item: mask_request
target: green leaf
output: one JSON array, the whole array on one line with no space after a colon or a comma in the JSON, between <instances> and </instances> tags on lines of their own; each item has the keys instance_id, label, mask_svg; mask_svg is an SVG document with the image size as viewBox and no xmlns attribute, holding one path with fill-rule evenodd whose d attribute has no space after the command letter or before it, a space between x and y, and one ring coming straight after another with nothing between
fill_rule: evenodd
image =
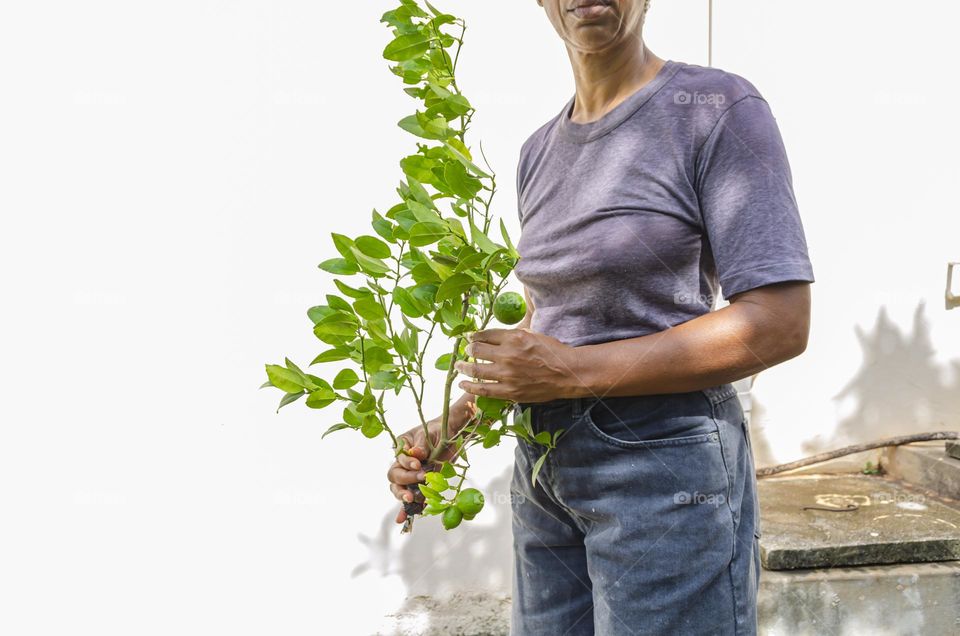
<instances>
[{"instance_id":1,"label":"green leaf","mask_svg":"<svg viewBox=\"0 0 960 636\"><path fill-rule=\"evenodd\" d=\"M352 306L345 300L335 295L329 294L326 297L329 307L334 310L338 311L342 311L352 315L354 312Z\"/></svg>"},{"instance_id":2,"label":"green leaf","mask_svg":"<svg viewBox=\"0 0 960 636\"><path fill-rule=\"evenodd\" d=\"M314 332L318 337L322 335L351 336L356 335L357 325L355 317L341 312L337 312L324 318L314 326Z\"/></svg>"},{"instance_id":3,"label":"green leaf","mask_svg":"<svg viewBox=\"0 0 960 636\"><path fill-rule=\"evenodd\" d=\"M406 186L410 196L416 201L430 209L436 210L436 205L428 192L417 180L412 178L407 180Z\"/></svg>"},{"instance_id":4,"label":"green leaf","mask_svg":"<svg viewBox=\"0 0 960 636\"><path fill-rule=\"evenodd\" d=\"M385 59L398 62L412 59L421 55L429 49L430 38L422 33L418 32L399 36L388 44L384 49L382 55Z\"/></svg>"},{"instance_id":5,"label":"green leaf","mask_svg":"<svg viewBox=\"0 0 960 636\"><path fill-rule=\"evenodd\" d=\"M423 246L435 243L441 240L449 234L447 226L438 223L418 222L411 228L409 241L412 246Z\"/></svg>"},{"instance_id":6,"label":"green leaf","mask_svg":"<svg viewBox=\"0 0 960 636\"><path fill-rule=\"evenodd\" d=\"M364 368L369 373L374 373L380 370L384 366L393 364L393 358L390 353L381 347L373 346L366 346L364 352Z\"/></svg>"},{"instance_id":7,"label":"green leaf","mask_svg":"<svg viewBox=\"0 0 960 636\"><path fill-rule=\"evenodd\" d=\"M420 122L422 128L429 137L433 139L443 139L450 134L450 128L447 119L441 116L430 119L425 116Z\"/></svg>"},{"instance_id":8,"label":"green leaf","mask_svg":"<svg viewBox=\"0 0 960 636\"><path fill-rule=\"evenodd\" d=\"M286 405L291 403L303 396L305 392L301 390L295 393L288 393L284 395L280 401L277 412Z\"/></svg>"},{"instance_id":9,"label":"green leaf","mask_svg":"<svg viewBox=\"0 0 960 636\"><path fill-rule=\"evenodd\" d=\"M381 391L391 389L395 389L403 385L403 381L396 371L379 371L370 375L369 380L369 386L374 390Z\"/></svg>"},{"instance_id":10,"label":"green leaf","mask_svg":"<svg viewBox=\"0 0 960 636\"><path fill-rule=\"evenodd\" d=\"M406 203L408 208L417 221L427 223L443 224L444 220L433 208L415 200L411 200Z\"/></svg>"},{"instance_id":11,"label":"green leaf","mask_svg":"<svg viewBox=\"0 0 960 636\"><path fill-rule=\"evenodd\" d=\"M428 486L424 484L419 484L419 491L423 494L425 498L431 499L435 499L439 500L443 498L438 492Z\"/></svg>"},{"instance_id":12,"label":"green leaf","mask_svg":"<svg viewBox=\"0 0 960 636\"><path fill-rule=\"evenodd\" d=\"M422 513L424 515L435 515L440 514L453 504L447 503L439 503L431 503L426 506L425 507Z\"/></svg>"},{"instance_id":13,"label":"green leaf","mask_svg":"<svg viewBox=\"0 0 960 636\"><path fill-rule=\"evenodd\" d=\"M359 289L351 287L347 285L338 279L334 279L334 283L341 292L347 296L356 299L372 296L372 292L367 289Z\"/></svg>"},{"instance_id":14,"label":"green leaf","mask_svg":"<svg viewBox=\"0 0 960 636\"><path fill-rule=\"evenodd\" d=\"M384 319L386 315L385 311L377 298L372 296L358 299L353 303L353 307L360 316L368 320L374 321Z\"/></svg>"},{"instance_id":15,"label":"green leaf","mask_svg":"<svg viewBox=\"0 0 960 636\"><path fill-rule=\"evenodd\" d=\"M363 417L361 428L361 433L368 438L374 438L380 434L383 430L383 425L376 415L371 414Z\"/></svg>"},{"instance_id":16,"label":"green leaf","mask_svg":"<svg viewBox=\"0 0 960 636\"><path fill-rule=\"evenodd\" d=\"M444 461L441 466L440 474L444 477L449 479L455 477L457 474L455 468L450 461Z\"/></svg>"},{"instance_id":17,"label":"green leaf","mask_svg":"<svg viewBox=\"0 0 960 636\"><path fill-rule=\"evenodd\" d=\"M409 289L411 295L424 311L425 314L432 309L436 301L436 295L439 288L433 284L426 283L417 285Z\"/></svg>"},{"instance_id":18,"label":"green leaf","mask_svg":"<svg viewBox=\"0 0 960 636\"><path fill-rule=\"evenodd\" d=\"M308 407L316 409L321 409L331 404L336 400L336 396L332 389L328 386L322 386L317 389L310 392L307 398L306 403Z\"/></svg>"},{"instance_id":19,"label":"green leaf","mask_svg":"<svg viewBox=\"0 0 960 636\"><path fill-rule=\"evenodd\" d=\"M534 465L532 471L531 483L535 488L536 484L537 477L543 465L548 453L543 453L545 454L541 455Z\"/></svg>"},{"instance_id":20,"label":"green leaf","mask_svg":"<svg viewBox=\"0 0 960 636\"><path fill-rule=\"evenodd\" d=\"M436 369L442 370L446 371L449 370L452 357L452 354L447 353L438 357L434 365Z\"/></svg>"},{"instance_id":21,"label":"green leaf","mask_svg":"<svg viewBox=\"0 0 960 636\"><path fill-rule=\"evenodd\" d=\"M357 266L343 258L333 258L322 262L317 266L321 269L327 272L337 275L352 275L358 273Z\"/></svg>"},{"instance_id":22,"label":"green leaf","mask_svg":"<svg viewBox=\"0 0 960 636\"><path fill-rule=\"evenodd\" d=\"M550 431L541 431L534 436L535 441L543 445L550 445L552 438Z\"/></svg>"},{"instance_id":23,"label":"green leaf","mask_svg":"<svg viewBox=\"0 0 960 636\"><path fill-rule=\"evenodd\" d=\"M356 372L353 369L347 368L340 371L336 376L333 382L333 388L338 390L343 389L347 389L357 384L360 380Z\"/></svg>"},{"instance_id":24,"label":"green leaf","mask_svg":"<svg viewBox=\"0 0 960 636\"><path fill-rule=\"evenodd\" d=\"M309 319L315 324L319 322L324 318L335 313L336 311L325 305L318 305L308 309L307 314Z\"/></svg>"},{"instance_id":25,"label":"green leaf","mask_svg":"<svg viewBox=\"0 0 960 636\"><path fill-rule=\"evenodd\" d=\"M383 275L391 271L389 267L379 259L372 258L368 256L355 247L352 247L351 250L356 259L358 264L363 271L375 277Z\"/></svg>"},{"instance_id":26,"label":"green leaf","mask_svg":"<svg viewBox=\"0 0 960 636\"><path fill-rule=\"evenodd\" d=\"M491 176L479 168L475 164L448 141L444 141L444 145L453 157L457 159L464 167L475 175L484 178L492 178Z\"/></svg>"},{"instance_id":27,"label":"green leaf","mask_svg":"<svg viewBox=\"0 0 960 636\"><path fill-rule=\"evenodd\" d=\"M345 235L337 233L331 233L331 237L335 247L342 257L348 261L353 261L353 258L351 248L354 244L353 240Z\"/></svg>"},{"instance_id":28,"label":"green leaf","mask_svg":"<svg viewBox=\"0 0 960 636\"><path fill-rule=\"evenodd\" d=\"M466 169L461 163L453 162L448 162L444 168L444 181L457 196L464 198L473 198L481 189L481 183L475 178L468 175Z\"/></svg>"},{"instance_id":29,"label":"green leaf","mask_svg":"<svg viewBox=\"0 0 960 636\"><path fill-rule=\"evenodd\" d=\"M456 94L445 99L444 102L448 107L456 116L465 115L473 108L467 99L467 98L462 95Z\"/></svg>"},{"instance_id":30,"label":"green leaf","mask_svg":"<svg viewBox=\"0 0 960 636\"><path fill-rule=\"evenodd\" d=\"M364 254L373 258L382 259L389 258L392 253L390 247L378 238L371 236L365 235L357 238L355 242L356 248Z\"/></svg>"},{"instance_id":31,"label":"green leaf","mask_svg":"<svg viewBox=\"0 0 960 636\"><path fill-rule=\"evenodd\" d=\"M520 418L520 424L531 438L535 435L532 427L532 416L531 407L526 407L522 412Z\"/></svg>"},{"instance_id":32,"label":"green leaf","mask_svg":"<svg viewBox=\"0 0 960 636\"><path fill-rule=\"evenodd\" d=\"M430 4L430 2L425 0L425 4L435 17L439 17L444 14Z\"/></svg>"},{"instance_id":33,"label":"green leaf","mask_svg":"<svg viewBox=\"0 0 960 636\"><path fill-rule=\"evenodd\" d=\"M504 222L501 217L500 222L501 235L507 247L509 253L511 257L515 259L519 258L519 254L516 249L510 238L508 233Z\"/></svg>"},{"instance_id":34,"label":"green leaf","mask_svg":"<svg viewBox=\"0 0 960 636\"><path fill-rule=\"evenodd\" d=\"M465 324L464 320L461 315L461 309L455 309L448 303L443 305L440 313L443 323L452 330L462 328ZM452 332L447 335L457 335Z\"/></svg>"},{"instance_id":35,"label":"green leaf","mask_svg":"<svg viewBox=\"0 0 960 636\"><path fill-rule=\"evenodd\" d=\"M439 494L450 488L446 478L438 471L428 471L425 476L425 480L428 486Z\"/></svg>"},{"instance_id":36,"label":"green leaf","mask_svg":"<svg viewBox=\"0 0 960 636\"><path fill-rule=\"evenodd\" d=\"M489 430L484 437L482 444L483 448L490 448L496 446L500 442L502 433L498 430Z\"/></svg>"},{"instance_id":37,"label":"green leaf","mask_svg":"<svg viewBox=\"0 0 960 636\"><path fill-rule=\"evenodd\" d=\"M400 120L397 125L402 129L409 133L422 138L430 138L424 129L423 129L415 115L410 115Z\"/></svg>"},{"instance_id":38,"label":"green leaf","mask_svg":"<svg viewBox=\"0 0 960 636\"><path fill-rule=\"evenodd\" d=\"M392 223L382 216L374 209L372 213L372 219L371 224L375 232L384 239L390 243L394 243L396 239L395 237Z\"/></svg>"},{"instance_id":39,"label":"green leaf","mask_svg":"<svg viewBox=\"0 0 960 636\"><path fill-rule=\"evenodd\" d=\"M322 435L321 439L325 438L330 433L349 428L353 428L349 425L344 423L337 423L328 428Z\"/></svg>"},{"instance_id":40,"label":"green leaf","mask_svg":"<svg viewBox=\"0 0 960 636\"><path fill-rule=\"evenodd\" d=\"M438 290L436 300L439 303L451 299L457 299L470 290L475 283L474 278L464 273L457 273L444 280Z\"/></svg>"},{"instance_id":41,"label":"green leaf","mask_svg":"<svg viewBox=\"0 0 960 636\"><path fill-rule=\"evenodd\" d=\"M487 237L474 223L472 218L469 219L469 224L471 231L472 242L478 246L485 254L492 254L501 249L503 249Z\"/></svg>"},{"instance_id":42,"label":"green leaf","mask_svg":"<svg viewBox=\"0 0 960 636\"><path fill-rule=\"evenodd\" d=\"M320 363L324 363L344 360L349 358L349 353L345 348L335 347L324 352L315 357L310 364L312 365Z\"/></svg>"},{"instance_id":43,"label":"green leaf","mask_svg":"<svg viewBox=\"0 0 960 636\"><path fill-rule=\"evenodd\" d=\"M400 161L401 168L406 175L423 182L429 183L433 181L434 177L432 170L437 164L437 162L422 155L417 154L408 156Z\"/></svg>"},{"instance_id":44,"label":"green leaf","mask_svg":"<svg viewBox=\"0 0 960 636\"><path fill-rule=\"evenodd\" d=\"M295 393L306 388L304 378L302 374L282 366L276 365L266 365L266 373L271 384L275 387L287 393Z\"/></svg>"},{"instance_id":45,"label":"green leaf","mask_svg":"<svg viewBox=\"0 0 960 636\"><path fill-rule=\"evenodd\" d=\"M453 268L438 262L434 259L428 258L425 264L435 273L440 280L445 280L449 278L453 275ZM416 277L414 277L415 281Z\"/></svg>"},{"instance_id":46,"label":"green leaf","mask_svg":"<svg viewBox=\"0 0 960 636\"><path fill-rule=\"evenodd\" d=\"M412 318L417 318L423 316L425 312L421 308L417 300L412 296L408 290L402 287L398 287L393 290L393 299L403 314Z\"/></svg>"}]
</instances>

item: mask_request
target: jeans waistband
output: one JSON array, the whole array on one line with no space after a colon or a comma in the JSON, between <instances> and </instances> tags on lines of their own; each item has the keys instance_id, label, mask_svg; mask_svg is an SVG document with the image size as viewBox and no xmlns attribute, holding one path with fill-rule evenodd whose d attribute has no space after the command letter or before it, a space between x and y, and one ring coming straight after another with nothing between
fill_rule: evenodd
<instances>
[{"instance_id":1,"label":"jeans waistband","mask_svg":"<svg viewBox=\"0 0 960 636\"><path fill-rule=\"evenodd\" d=\"M570 408L574 417L579 417L591 403L605 396L586 396L588 397L560 398L544 402L532 403L516 403L515 408L535 407L541 409L559 408L565 406ZM737 391L732 382L705 388L701 391L712 405L715 405L737 395Z\"/></svg>"}]
</instances>

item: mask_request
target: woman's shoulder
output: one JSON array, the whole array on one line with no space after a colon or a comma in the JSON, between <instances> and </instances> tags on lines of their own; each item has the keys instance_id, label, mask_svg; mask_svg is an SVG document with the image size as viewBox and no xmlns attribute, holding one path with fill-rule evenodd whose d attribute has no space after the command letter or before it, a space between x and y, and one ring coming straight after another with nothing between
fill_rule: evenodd
<instances>
[{"instance_id":1,"label":"woman's shoulder","mask_svg":"<svg viewBox=\"0 0 960 636\"><path fill-rule=\"evenodd\" d=\"M720 68L703 66L684 62L673 62L679 66L670 83L678 102L683 102L686 94L694 105L701 103L720 106L729 106L747 97L764 98L754 84L739 74Z\"/></svg>"}]
</instances>

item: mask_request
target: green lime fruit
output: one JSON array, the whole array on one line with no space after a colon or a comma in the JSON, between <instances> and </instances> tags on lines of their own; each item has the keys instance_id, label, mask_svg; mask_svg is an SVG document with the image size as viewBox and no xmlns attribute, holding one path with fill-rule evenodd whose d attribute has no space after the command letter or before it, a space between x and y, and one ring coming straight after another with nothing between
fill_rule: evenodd
<instances>
[{"instance_id":1,"label":"green lime fruit","mask_svg":"<svg viewBox=\"0 0 960 636\"><path fill-rule=\"evenodd\" d=\"M503 292L497 296L494 302L493 311L494 315L500 323L511 325L520 322L524 317L526 313L526 303L523 297L517 292Z\"/></svg>"},{"instance_id":2,"label":"green lime fruit","mask_svg":"<svg viewBox=\"0 0 960 636\"><path fill-rule=\"evenodd\" d=\"M475 515L480 512L484 505L484 498L481 492L474 488L467 488L460 492L455 501L456 507L460 510L464 517L470 516L471 518Z\"/></svg>"},{"instance_id":3,"label":"green lime fruit","mask_svg":"<svg viewBox=\"0 0 960 636\"><path fill-rule=\"evenodd\" d=\"M478 396L476 399L476 405L479 410L490 416L499 417L505 407L509 405L509 401L501 399L484 396Z\"/></svg>"},{"instance_id":4,"label":"green lime fruit","mask_svg":"<svg viewBox=\"0 0 960 636\"><path fill-rule=\"evenodd\" d=\"M450 506L442 513L442 523L445 529L449 530L455 528L460 524L463 517L462 511L457 506Z\"/></svg>"}]
</instances>

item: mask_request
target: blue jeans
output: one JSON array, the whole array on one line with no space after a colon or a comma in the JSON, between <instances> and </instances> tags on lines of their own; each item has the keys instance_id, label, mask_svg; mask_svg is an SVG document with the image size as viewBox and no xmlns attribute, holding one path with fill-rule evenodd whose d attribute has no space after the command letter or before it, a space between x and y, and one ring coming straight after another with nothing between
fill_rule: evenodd
<instances>
[{"instance_id":1,"label":"blue jeans","mask_svg":"<svg viewBox=\"0 0 960 636\"><path fill-rule=\"evenodd\" d=\"M695 392L644 396L560 399L544 403L516 405L519 409L531 407L533 431L566 429L538 475L536 487L531 485L531 470L545 447L518 440L511 488L513 517L514 567L511 636L555 636L651 634L667 636L756 634L756 596L759 578L759 510L748 426L733 385L727 384Z\"/></svg>"}]
</instances>

